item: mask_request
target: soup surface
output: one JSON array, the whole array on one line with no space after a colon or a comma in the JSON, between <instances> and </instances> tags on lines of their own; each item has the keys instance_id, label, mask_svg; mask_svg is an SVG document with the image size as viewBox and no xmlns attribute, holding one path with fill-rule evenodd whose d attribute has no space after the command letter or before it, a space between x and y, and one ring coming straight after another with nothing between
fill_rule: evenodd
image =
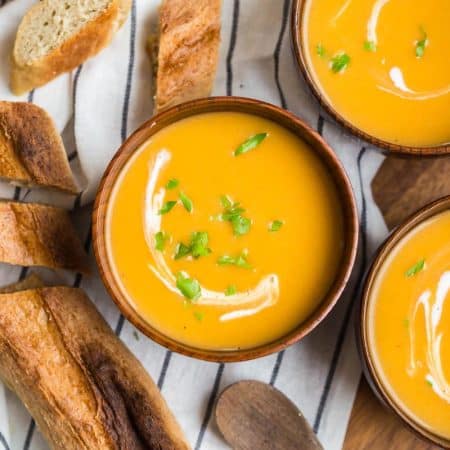
<instances>
[{"instance_id":1,"label":"soup surface","mask_svg":"<svg viewBox=\"0 0 450 450\"><path fill-rule=\"evenodd\" d=\"M450 6L448 0L430 0L425 2L406 0L306 0L304 35L308 64L326 100L347 120L368 134L389 142L420 147L434 146L450 142L450 42L448 31L450 20Z\"/></svg>"},{"instance_id":2,"label":"soup surface","mask_svg":"<svg viewBox=\"0 0 450 450\"><path fill-rule=\"evenodd\" d=\"M429 429L446 438L450 438L450 210L426 221L404 238L386 261L375 281L369 303L369 342L377 370L391 393L405 408L414 419Z\"/></svg>"},{"instance_id":3,"label":"soup surface","mask_svg":"<svg viewBox=\"0 0 450 450\"><path fill-rule=\"evenodd\" d=\"M343 243L342 219L339 198L326 168L310 148L289 131L271 121L255 116L230 112L197 115L180 121L155 134L130 160L116 183L108 213L108 252L123 290L138 312L152 325L169 337L195 347L210 349L230 349L254 347L281 337L292 330L315 310L334 281L341 258Z\"/></svg>"}]
</instances>

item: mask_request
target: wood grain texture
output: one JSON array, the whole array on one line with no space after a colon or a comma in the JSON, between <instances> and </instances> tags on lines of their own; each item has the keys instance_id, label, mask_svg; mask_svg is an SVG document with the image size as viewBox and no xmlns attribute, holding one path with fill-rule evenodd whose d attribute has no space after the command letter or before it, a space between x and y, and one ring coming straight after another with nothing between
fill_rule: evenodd
<instances>
[{"instance_id":1,"label":"wood grain texture","mask_svg":"<svg viewBox=\"0 0 450 450\"><path fill-rule=\"evenodd\" d=\"M374 200L380 209L388 227L391 230L413 213L428 203L446 195L450 195L450 157L427 159L404 159L391 156L386 159L380 168L372 182L372 191ZM364 379L362 379L359 388L351 416L343 450L429 450L439 448L421 440L405 427L399 419L379 402Z\"/></svg>"},{"instance_id":2,"label":"wood grain texture","mask_svg":"<svg viewBox=\"0 0 450 450\"><path fill-rule=\"evenodd\" d=\"M241 381L230 386L221 394L216 407L216 422L222 434L234 450L323 450L312 429L304 417L294 404L282 393L268 384L257 381Z\"/></svg>"}]
</instances>

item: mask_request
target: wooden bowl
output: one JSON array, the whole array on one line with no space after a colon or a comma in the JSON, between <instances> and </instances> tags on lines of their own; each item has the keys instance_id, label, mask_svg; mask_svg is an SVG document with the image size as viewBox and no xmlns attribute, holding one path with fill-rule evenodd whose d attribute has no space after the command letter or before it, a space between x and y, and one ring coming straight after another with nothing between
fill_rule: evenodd
<instances>
[{"instance_id":1,"label":"wooden bowl","mask_svg":"<svg viewBox=\"0 0 450 450\"><path fill-rule=\"evenodd\" d=\"M386 407L397 415L405 425L417 435L428 442L441 447L450 449L450 441L434 434L410 418L403 408L399 405L383 384L381 377L376 370L369 343L369 325L368 308L370 296L376 277L384 262L390 253L405 236L426 220L442 212L450 210L450 196L446 196L426 206L410 217L398 227L394 231L382 245L375 257L362 285L359 310L356 314L355 320L358 348L364 372L369 384L376 395Z\"/></svg>"},{"instance_id":2,"label":"wooden bowl","mask_svg":"<svg viewBox=\"0 0 450 450\"><path fill-rule=\"evenodd\" d=\"M299 340L314 329L330 311L339 298L348 281L354 263L358 241L358 220L356 204L350 183L344 170L337 157L321 136L292 114L275 106L252 99L233 97L217 97L189 102L172 108L153 117L132 134L117 152L108 167L101 182L93 211L93 245L101 276L108 291L125 317L147 336L171 350L193 357L218 362L247 360L266 355L281 350ZM273 121L288 129L311 146L324 163L335 183L341 201L344 220L345 241L342 262L335 280L329 291L315 312L304 322L286 336L257 348L231 351L214 351L195 348L178 342L166 336L151 326L136 311L124 296L115 277L107 255L105 230L108 205L113 187L120 172L133 153L154 134L165 127L181 119L198 114L219 111L232 111L257 115Z\"/></svg>"},{"instance_id":3,"label":"wooden bowl","mask_svg":"<svg viewBox=\"0 0 450 450\"><path fill-rule=\"evenodd\" d=\"M328 114L339 124L355 136L384 149L392 153L408 156L427 156L450 155L450 144L443 144L435 146L425 147L417 147L397 144L386 141L369 134L357 127L342 116L325 98L319 85L314 78L309 67L306 56L307 50L303 36L305 32L305 22L306 2L314 0L293 0L293 5L291 13L291 34L294 54L306 82L321 105Z\"/></svg>"}]
</instances>

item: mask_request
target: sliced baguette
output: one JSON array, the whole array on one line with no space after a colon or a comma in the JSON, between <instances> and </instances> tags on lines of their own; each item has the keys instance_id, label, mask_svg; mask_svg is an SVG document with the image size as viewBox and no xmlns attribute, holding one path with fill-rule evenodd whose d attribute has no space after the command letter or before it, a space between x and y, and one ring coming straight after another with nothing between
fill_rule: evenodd
<instances>
[{"instance_id":1,"label":"sliced baguette","mask_svg":"<svg viewBox=\"0 0 450 450\"><path fill-rule=\"evenodd\" d=\"M24 266L42 266L54 269L65 269L83 273L89 273L87 257L85 253L67 212L62 209L39 204L25 203L20 203L9 201L0 201L0 262Z\"/></svg>"},{"instance_id":2,"label":"sliced baguette","mask_svg":"<svg viewBox=\"0 0 450 450\"><path fill-rule=\"evenodd\" d=\"M157 61L153 60L153 66L157 65L155 104L156 112L186 101L209 96L213 86L217 65L220 41L220 28L221 0L163 0L160 10L158 51L153 50L153 44L151 40L149 52L153 55L157 53Z\"/></svg>"},{"instance_id":3,"label":"sliced baguette","mask_svg":"<svg viewBox=\"0 0 450 450\"><path fill-rule=\"evenodd\" d=\"M17 293L0 295L0 377L10 389L16 393L26 406L53 450L188 450L189 446L157 387L139 362L115 335L81 289L55 287L22 291Z\"/></svg>"},{"instance_id":4,"label":"sliced baguette","mask_svg":"<svg viewBox=\"0 0 450 450\"><path fill-rule=\"evenodd\" d=\"M11 79L10 83L11 89L16 95L20 95L46 83L63 73L72 70L107 46L116 32L127 18L132 0L42 0L35 5L26 13L19 26L17 33L12 56Z\"/></svg>"},{"instance_id":5,"label":"sliced baguette","mask_svg":"<svg viewBox=\"0 0 450 450\"><path fill-rule=\"evenodd\" d=\"M35 105L28 103L0 101L0 177L16 185L32 187L44 187L62 190L74 194L79 191L72 175L67 156L62 140L56 129L53 121L43 109Z\"/></svg>"}]
</instances>

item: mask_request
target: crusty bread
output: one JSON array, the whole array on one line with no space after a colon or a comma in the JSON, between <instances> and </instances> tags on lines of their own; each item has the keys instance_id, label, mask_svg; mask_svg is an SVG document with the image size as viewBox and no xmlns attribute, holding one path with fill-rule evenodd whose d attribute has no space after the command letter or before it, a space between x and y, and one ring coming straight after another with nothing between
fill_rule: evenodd
<instances>
[{"instance_id":1,"label":"crusty bread","mask_svg":"<svg viewBox=\"0 0 450 450\"><path fill-rule=\"evenodd\" d=\"M21 291L26 290L39 288L44 287L44 283L42 281L39 276L34 273L32 273L22 280L6 286L0 288L0 294L12 293Z\"/></svg>"},{"instance_id":2,"label":"crusty bread","mask_svg":"<svg viewBox=\"0 0 450 450\"><path fill-rule=\"evenodd\" d=\"M94 306L80 289L60 287L22 291L18 293L0 295L0 376L9 388L13 390L25 404L53 450L184 450L189 448L179 427L156 386L139 362L114 334Z\"/></svg>"},{"instance_id":3,"label":"crusty bread","mask_svg":"<svg viewBox=\"0 0 450 450\"><path fill-rule=\"evenodd\" d=\"M46 83L63 73L72 70L97 53L109 44L114 34L127 18L132 0L42 0L35 5L26 13L19 26L17 33L12 56L11 79L11 89L15 94L20 95Z\"/></svg>"},{"instance_id":4,"label":"crusty bread","mask_svg":"<svg viewBox=\"0 0 450 450\"><path fill-rule=\"evenodd\" d=\"M0 201L0 262L24 266L43 266L54 269L65 269L85 273L89 273L87 258L79 238L72 224L67 211L59 208L44 205L28 203L20 203L9 201Z\"/></svg>"},{"instance_id":5,"label":"crusty bread","mask_svg":"<svg viewBox=\"0 0 450 450\"><path fill-rule=\"evenodd\" d=\"M9 181L13 184L32 187L39 186L62 190L74 194L79 191L75 183L67 158L66 152L61 138L56 129L53 121L43 109L33 104L28 103L0 101L0 177Z\"/></svg>"},{"instance_id":6,"label":"crusty bread","mask_svg":"<svg viewBox=\"0 0 450 450\"><path fill-rule=\"evenodd\" d=\"M157 66L155 105L156 112L186 101L209 96L211 92L216 72L220 40L220 24L221 0L163 0L160 10L158 54L157 62L153 61ZM150 53L154 53L150 48Z\"/></svg>"}]
</instances>

